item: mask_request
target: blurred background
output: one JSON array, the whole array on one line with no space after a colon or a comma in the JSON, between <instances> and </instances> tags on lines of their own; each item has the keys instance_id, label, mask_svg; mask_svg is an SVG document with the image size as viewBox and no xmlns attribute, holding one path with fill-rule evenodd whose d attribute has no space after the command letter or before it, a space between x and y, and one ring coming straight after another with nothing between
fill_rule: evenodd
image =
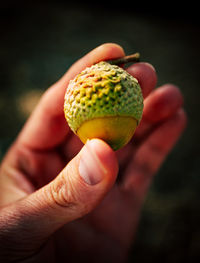
<instances>
[{"instance_id":1,"label":"blurred background","mask_svg":"<svg viewBox=\"0 0 200 263\"><path fill-rule=\"evenodd\" d=\"M123 46L127 54L140 51L142 61L147 61L153 64L157 71L158 77L158 86L167 82L177 84L184 95L186 111L188 115L188 127L178 143L155 178L147 197L144 205L136 240L131 249L129 261L146 263L155 262L169 263L200 262L200 144L199 103L200 89L199 85L200 53L200 25L198 17L198 7L194 6L192 1L180 4L173 1L137 4L124 1L101 1L94 3L83 1L64 2L60 1L17 1L9 1L0 4L0 160L13 141L43 92L63 75L73 62L97 46L105 42L114 42Z\"/></svg>"}]
</instances>

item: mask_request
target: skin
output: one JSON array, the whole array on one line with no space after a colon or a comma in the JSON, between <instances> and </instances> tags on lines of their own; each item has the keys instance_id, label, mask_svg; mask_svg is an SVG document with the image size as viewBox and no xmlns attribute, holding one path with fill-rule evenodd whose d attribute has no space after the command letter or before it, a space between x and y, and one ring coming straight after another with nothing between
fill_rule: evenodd
<instances>
[{"instance_id":1,"label":"skin","mask_svg":"<svg viewBox=\"0 0 200 263\"><path fill-rule=\"evenodd\" d=\"M61 79L46 91L39 103L3 160L0 171L0 262L61 262L65 261L82 262L124 262L128 255L128 251L133 242L137 227L141 208L148 189L157 171L179 138L186 125L186 116L182 107L183 99L180 90L170 83L155 89L157 77L155 71L149 63L138 63L129 67L127 71L139 80L144 96L144 109L143 118L133 138L129 144L115 153L105 142L94 138L84 146L76 136L72 134L66 123L63 112L63 102L65 90L70 79L86 67L103 60L117 58L124 55L123 49L115 44L104 44L90 52L74 64ZM88 161L90 153L90 164L86 170L80 169L80 163ZM88 184L83 174L91 176L93 180ZM97 166L93 159L94 155L98 157Z\"/></svg>"}]
</instances>

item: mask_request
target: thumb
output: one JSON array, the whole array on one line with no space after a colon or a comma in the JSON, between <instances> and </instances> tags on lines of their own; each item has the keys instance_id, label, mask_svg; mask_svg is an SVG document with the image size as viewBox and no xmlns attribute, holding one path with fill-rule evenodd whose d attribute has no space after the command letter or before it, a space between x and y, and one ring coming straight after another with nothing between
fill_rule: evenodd
<instances>
[{"instance_id":1,"label":"thumb","mask_svg":"<svg viewBox=\"0 0 200 263\"><path fill-rule=\"evenodd\" d=\"M57 177L57 178L48 185L36 192L34 199L39 200L38 206L40 207L42 198L46 205L51 208L47 212L47 216L52 218L54 222L58 222L63 224L83 216L96 207L96 206L109 190L115 181L118 170L118 166L115 154L111 148L104 142L98 139L88 140L86 144L79 153L62 171Z\"/></svg>"},{"instance_id":2,"label":"thumb","mask_svg":"<svg viewBox=\"0 0 200 263\"><path fill-rule=\"evenodd\" d=\"M61 172L52 182L25 198L1 210L0 225L0 229L6 230L0 237L7 240L5 249L8 250L14 246L16 252L18 247L21 250L30 251L38 249L49 237L52 233L65 224L71 221L81 217L93 209L102 199L112 186L115 181L118 170L118 166L115 154L109 146L104 142L98 139L94 139L87 142L79 153Z\"/></svg>"}]
</instances>

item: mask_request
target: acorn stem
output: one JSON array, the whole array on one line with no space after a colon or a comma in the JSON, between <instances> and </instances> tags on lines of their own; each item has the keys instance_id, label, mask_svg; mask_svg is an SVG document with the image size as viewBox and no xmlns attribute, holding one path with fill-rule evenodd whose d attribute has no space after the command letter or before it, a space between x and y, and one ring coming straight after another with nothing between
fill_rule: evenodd
<instances>
[{"instance_id":1,"label":"acorn stem","mask_svg":"<svg viewBox=\"0 0 200 263\"><path fill-rule=\"evenodd\" d=\"M109 63L113 65L118 65L127 63L132 62L139 62L140 57L140 53L136 52L138 53L136 53L126 56L116 59L107 61Z\"/></svg>"}]
</instances>

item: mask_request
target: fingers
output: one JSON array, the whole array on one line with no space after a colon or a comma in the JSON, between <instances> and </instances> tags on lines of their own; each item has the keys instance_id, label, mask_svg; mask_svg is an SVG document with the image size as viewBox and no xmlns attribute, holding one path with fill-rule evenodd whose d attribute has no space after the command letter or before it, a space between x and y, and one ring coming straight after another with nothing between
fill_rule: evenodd
<instances>
[{"instance_id":1,"label":"fingers","mask_svg":"<svg viewBox=\"0 0 200 263\"><path fill-rule=\"evenodd\" d=\"M163 86L154 91L146 98L143 113L143 117L150 122L155 123L159 121L167 118L179 108L182 106L183 102L183 98L181 93L179 89L174 85L170 84L167 84Z\"/></svg>"},{"instance_id":2,"label":"fingers","mask_svg":"<svg viewBox=\"0 0 200 263\"><path fill-rule=\"evenodd\" d=\"M123 184L123 188L125 188L128 192L133 194L135 198L142 201L151 182L153 176L159 168L164 160L179 138L184 129L186 125L186 117L185 113L183 109L179 109L173 116L166 120L157 127L147 138L140 147L135 154L131 163L127 170Z\"/></svg>"},{"instance_id":3,"label":"fingers","mask_svg":"<svg viewBox=\"0 0 200 263\"><path fill-rule=\"evenodd\" d=\"M86 55L75 63L63 77L63 78L50 88L46 91L35 110L29 119L19 137L18 142L22 143L26 145L31 148L38 150L42 149L48 149L53 147L60 143L65 137L69 129L66 123L64 116L63 110L64 98L64 94L68 84L69 80L73 78L73 77L87 66L91 66L93 64L102 60L106 60L115 58L120 57L124 55L124 51L119 45L113 44L105 44L98 47Z\"/></svg>"},{"instance_id":4,"label":"fingers","mask_svg":"<svg viewBox=\"0 0 200 263\"><path fill-rule=\"evenodd\" d=\"M138 63L134 64L128 68L127 67L127 72L137 79L141 87L144 99L145 98L146 98L151 91L155 88L157 81L157 76L155 70L151 64L142 62L140 63Z\"/></svg>"},{"instance_id":5,"label":"fingers","mask_svg":"<svg viewBox=\"0 0 200 263\"><path fill-rule=\"evenodd\" d=\"M0 224L0 233L5 230L3 235L0 234L0 243L5 242L1 239L6 239L5 247L0 251L6 251L7 254L12 253L14 244L14 253L18 251L26 258L29 254L24 255L23 253L29 253L41 247L51 234L63 225L71 221L81 217L93 209L105 195L114 183L118 172L118 165L116 159L115 154L107 144L100 140L96 139L88 141L81 151L63 170L54 181L27 197L5 208L1 211Z\"/></svg>"},{"instance_id":6,"label":"fingers","mask_svg":"<svg viewBox=\"0 0 200 263\"><path fill-rule=\"evenodd\" d=\"M183 97L179 89L174 85L170 84L166 84L151 92L151 93L144 101L144 106L142 120L138 128L135 133L135 138L139 139L146 135L152 128L160 122L168 118L174 114L183 104Z\"/></svg>"}]
</instances>

